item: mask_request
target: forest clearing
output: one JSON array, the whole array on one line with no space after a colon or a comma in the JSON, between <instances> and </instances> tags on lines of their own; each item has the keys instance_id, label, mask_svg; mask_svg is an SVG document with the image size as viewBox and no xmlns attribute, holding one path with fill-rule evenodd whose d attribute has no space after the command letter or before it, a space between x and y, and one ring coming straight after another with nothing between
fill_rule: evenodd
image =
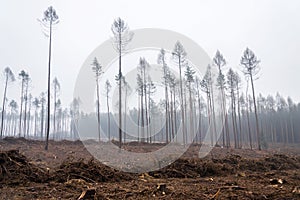
<instances>
[{"instance_id":1,"label":"forest clearing","mask_svg":"<svg viewBox=\"0 0 300 200\"><path fill-rule=\"evenodd\" d=\"M134 5L124 2L103 4L99 1L81 2L53 1L55 8L44 1L37 1L31 4L12 0L3 4L5 9L1 12L0 63L1 68L0 107L0 199L10 200L29 199L74 199L78 200L99 199L206 199L217 200L229 199L288 200L300 199L300 123L299 62L297 58L300 45L299 34L299 5L281 3L257 0L246 10L244 4L228 1L179 4L169 1L147 2L135 1ZM148 9L136 10L137 4ZM170 3L175 7L165 12ZM187 11L182 14L182 7Z\"/></svg>"},{"instance_id":2,"label":"forest clearing","mask_svg":"<svg viewBox=\"0 0 300 200\"><path fill-rule=\"evenodd\" d=\"M216 146L205 159L198 159L197 154L199 146L195 144L179 159L172 164L160 170L141 174L121 172L113 169L93 159L80 141L49 141L49 151L43 151L44 142L22 139L5 138L0 143L0 163L1 167L0 180L1 186L0 199L185 199L300 199L300 193L300 168L299 146L286 147L282 145L275 146L263 151L242 149L223 149ZM157 148L156 144L133 145L127 144L125 148L137 151L150 151Z\"/></svg>"}]
</instances>

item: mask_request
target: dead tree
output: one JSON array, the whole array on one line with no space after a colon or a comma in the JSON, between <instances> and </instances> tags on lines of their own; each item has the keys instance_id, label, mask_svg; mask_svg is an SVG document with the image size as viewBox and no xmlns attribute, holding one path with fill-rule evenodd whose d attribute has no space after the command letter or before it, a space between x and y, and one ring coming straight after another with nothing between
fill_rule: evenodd
<instances>
[{"instance_id":1,"label":"dead tree","mask_svg":"<svg viewBox=\"0 0 300 200\"><path fill-rule=\"evenodd\" d=\"M101 134L100 129L101 131L100 116L100 104L99 85L99 80L101 75L103 74L102 67L99 63L96 57L95 57L92 64L92 69L95 74L96 84L96 90L97 98L96 102L97 110L97 123L98 133L98 137L99 143L101 140Z\"/></svg>"},{"instance_id":2,"label":"dead tree","mask_svg":"<svg viewBox=\"0 0 300 200\"><path fill-rule=\"evenodd\" d=\"M1 120L1 131L0 138L4 137L3 136L4 122L5 107L6 103L7 87L10 82L14 82L15 80L14 74L13 73L9 67L6 67L4 70L5 83L4 87L4 91L2 107Z\"/></svg>"},{"instance_id":3,"label":"dead tree","mask_svg":"<svg viewBox=\"0 0 300 200\"><path fill-rule=\"evenodd\" d=\"M117 79L119 87L119 147L121 150L122 142L122 82L122 69L121 64L122 54L126 49L126 47L133 37L133 33L129 30L129 28L125 22L120 18L119 18L115 20L114 21L111 28L111 29L114 36L113 39L113 43L115 48L119 55L119 71L117 77Z\"/></svg>"},{"instance_id":4,"label":"dead tree","mask_svg":"<svg viewBox=\"0 0 300 200\"><path fill-rule=\"evenodd\" d=\"M53 26L54 26L59 23L59 18L57 14L55 9L51 6L45 11L44 10L44 15L41 21L40 19L39 21L43 29L43 33L47 36L49 37L49 50L48 69L48 85L47 104L47 114L46 139L45 150L48 150L48 144L50 129L50 96L51 98L50 91L51 69L51 53L52 47L51 49L52 43L52 32Z\"/></svg>"},{"instance_id":5,"label":"dead tree","mask_svg":"<svg viewBox=\"0 0 300 200\"><path fill-rule=\"evenodd\" d=\"M243 54L240 62L243 67L243 72L245 75L246 76L250 77L250 80L252 88L252 96L253 100L254 108L256 123L256 132L258 149L261 150L261 136L259 131L259 127L257 111L255 96L254 83L254 78L258 73L260 69L259 65L260 61L257 58L253 51L252 51L248 48L247 47Z\"/></svg>"},{"instance_id":6,"label":"dead tree","mask_svg":"<svg viewBox=\"0 0 300 200\"><path fill-rule=\"evenodd\" d=\"M179 68L179 73L180 95L181 108L182 128L183 142L184 146L186 144L185 137L186 139L186 134L185 117L184 106L183 87L182 68L184 65L186 61L186 56L187 54L184 49L182 45L178 40L175 45L174 49L172 53L172 57L173 59L177 64Z\"/></svg>"}]
</instances>

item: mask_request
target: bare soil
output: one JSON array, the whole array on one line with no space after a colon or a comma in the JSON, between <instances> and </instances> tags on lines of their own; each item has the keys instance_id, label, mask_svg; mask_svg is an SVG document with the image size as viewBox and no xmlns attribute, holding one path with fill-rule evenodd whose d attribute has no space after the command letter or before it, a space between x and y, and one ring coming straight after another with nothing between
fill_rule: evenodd
<instances>
[{"instance_id":1,"label":"bare soil","mask_svg":"<svg viewBox=\"0 0 300 200\"><path fill-rule=\"evenodd\" d=\"M245 149L224 149L216 146L209 155L202 159L198 158L199 145L192 145L182 157L170 165L157 171L139 174L127 173L113 169L93 159L80 141L50 141L49 150L44 151L44 142L24 139L4 138L0 143L0 199L300 199L300 147L296 144L292 146L274 145L267 150L260 151ZM129 143L124 148L130 151L141 152L148 152L161 148L164 144Z\"/></svg>"}]
</instances>

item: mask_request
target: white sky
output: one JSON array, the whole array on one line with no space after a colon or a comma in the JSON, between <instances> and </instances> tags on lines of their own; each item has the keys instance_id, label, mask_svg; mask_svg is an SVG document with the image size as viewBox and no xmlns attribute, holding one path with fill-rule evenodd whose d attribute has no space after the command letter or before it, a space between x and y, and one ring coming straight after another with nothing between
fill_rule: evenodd
<instances>
[{"instance_id":1,"label":"white sky","mask_svg":"<svg viewBox=\"0 0 300 200\"><path fill-rule=\"evenodd\" d=\"M261 61L261 68L260 79L255 82L256 92L265 94L274 94L278 91L285 96L290 96L296 101L300 101L300 93L298 87L300 83L300 61L298 57L300 50L300 1L252 0L244 1L234 0L192 0L188 1L170 0L153 0L149 1L133 0L87 1L63 0L28 0L24 1L14 0L6 1L0 0L0 66L1 72L8 65L16 75L23 69L29 72L33 86L32 90L33 96L38 96L41 91L45 91L47 86L48 39L42 34L37 18L42 18L44 12L50 5L54 6L61 20L54 33L53 40L52 79L56 76L61 84L61 98L64 106L69 105L72 99L75 80L81 66L90 53L99 45L111 36L110 26L115 18L120 17L127 21L131 29L148 28L160 28L172 30L186 35L196 42L212 57L218 48L228 61L228 67L238 69L240 58L244 49L248 47L253 50ZM9 87L8 98L19 98L20 88L19 80ZM1 103L3 95L3 78L0 90Z\"/></svg>"}]
</instances>

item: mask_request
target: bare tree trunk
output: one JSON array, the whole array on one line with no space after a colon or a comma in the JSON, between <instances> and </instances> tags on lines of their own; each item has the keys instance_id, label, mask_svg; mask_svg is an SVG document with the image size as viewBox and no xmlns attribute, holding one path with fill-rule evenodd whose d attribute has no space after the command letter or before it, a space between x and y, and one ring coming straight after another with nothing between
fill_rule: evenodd
<instances>
[{"instance_id":1,"label":"bare tree trunk","mask_svg":"<svg viewBox=\"0 0 300 200\"><path fill-rule=\"evenodd\" d=\"M107 103L106 101L107 105L107 111L108 125L108 139L110 142L111 137L110 132L110 114L109 101L109 97L107 92Z\"/></svg>"},{"instance_id":2,"label":"bare tree trunk","mask_svg":"<svg viewBox=\"0 0 300 200\"><path fill-rule=\"evenodd\" d=\"M25 104L24 117L24 122L23 127L24 125L23 129L24 127L24 139L26 136L26 129L27 131L26 126L27 126L26 122L28 113L27 112L28 97L28 84L27 82L25 93L25 97L24 95L25 100Z\"/></svg>"},{"instance_id":3,"label":"bare tree trunk","mask_svg":"<svg viewBox=\"0 0 300 200\"><path fill-rule=\"evenodd\" d=\"M97 97L97 123L98 137L98 141L101 142L101 126L100 122L101 124L100 117L100 103L99 90L99 86L98 77L96 77L96 85L97 93L96 91Z\"/></svg>"},{"instance_id":4,"label":"bare tree trunk","mask_svg":"<svg viewBox=\"0 0 300 200\"><path fill-rule=\"evenodd\" d=\"M138 122L137 121L138 125L138 138L137 139L139 143L140 141L140 116L141 118L140 111L141 113L140 103L139 94L138 96L138 120L137 118Z\"/></svg>"},{"instance_id":5,"label":"bare tree trunk","mask_svg":"<svg viewBox=\"0 0 300 200\"><path fill-rule=\"evenodd\" d=\"M191 88L191 84L189 81L189 99L190 103L189 101L190 105L190 129L191 141L193 141L194 135L194 126L193 117L194 119L193 114L193 105Z\"/></svg>"},{"instance_id":6,"label":"bare tree trunk","mask_svg":"<svg viewBox=\"0 0 300 200\"><path fill-rule=\"evenodd\" d=\"M122 76L121 65L122 47L121 32L119 32L119 147L121 150L122 144L122 84L121 86L122 82Z\"/></svg>"},{"instance_id":7,"label":"bare tree trunk","mask_svg":"<svg viewBox=\"0 0 300 200\"><path fill-rule=\"evenodd\" d=\"M22 115L23 105L24 95L23 97L24 93L23 95L24 91L24 82L22 79L21 92L21 102L20 109L19 124L19 137L21 137L22 123Z\"/></svg>"},{"instance_id":8,"label":"bare tree trunk","mask_svg":"<svg viewBox=\"0 0 300 200\"><path fill-rule=\"evenodd\" d=\"M252 73L250 74L252 89L253 100L254 106L255 115L256 123L256 133L257 139L258 149L261 150L261 141L259 129L258 117L257 112L256 102L255 98L255 94L253 80Z\"/></svg>"},{"instance_id":9,"label":"bare tree trunk","mask_svg":"<svg viewBox=\"0 0 300 200\"><path fill-rule=\"evenodd\" d=\"M142 88L141 93L141 100L140 98L141 104L141 126L142 124L141 131L141 141L144 142L145 142L145 137L144 133L145 135L144 128L145 125L144 120L145 120L144 117L145 117L144 115L144 111L143 98L144 90L142 87L141 90Z\"/></svg>"},{"instance_id":10,"label":"bare tree trunk","mask_svg":"<svg viewBox=\"0 0 300 200\"><path fill-rule=\"evenodd\" d=\"M1 131L0 138L4 137L3 136L4 120L5 107L6 97L7 90L8 80L8 73L6 76L5 86L3 98L2 110L1 119Z\"/></svg>"},{"instance_id":11,"label":"bare tree trunk","mask_svg":"<svg viewBox=\"0 0 300 200\"><path fill-rule=\"evenodd\" d=\"M248 130L249 142L251 151L253 149L252 144L252 139L251 132L250 123L249 114L248 107L246 113L247 111L247 118Z\"/></svg>"},{"instance_id":12,"label":"bare tree trunk","mask_svg":"<svg viewBox=\"0 0 300 200\"><path fill-rule=\"evenodd\" d=\"M179 65L180 81L179 80L180 84L180 96L181 106L182 126L183 143L184 145L186 144L185 137L186 134L185 129L185 122L184 109L183 94L182 79L181 64L181 59L179 56L179 62L178 60Z\"/></svg>"},{"instance_id":13,"label":"bare tree trunk","mask_svg":"<svg viewBox=\"0 0 300 200\"><path fill-rule=\"evenodd\" d=\"M50 96L51 98L50 92L50 88L51 72L51 51L52 35L52 20L50 20L50 26L49 43L49 54L48 71L48 86L47 103L47 118L46 135L46 141L45 150L48 150L48 145L50 129Z\"/></svg>"},{"instance_id":14,"label":"bare tree trunk","mask_svg":"<svg viewBox=\"0 0 300 200\"><path fill-rule=\"evenodd\" d=\"M44 103L42 103L41 114L41 132L40 133L41 139L43 139L44 125Z\"/></svg>"}]
</instances>

